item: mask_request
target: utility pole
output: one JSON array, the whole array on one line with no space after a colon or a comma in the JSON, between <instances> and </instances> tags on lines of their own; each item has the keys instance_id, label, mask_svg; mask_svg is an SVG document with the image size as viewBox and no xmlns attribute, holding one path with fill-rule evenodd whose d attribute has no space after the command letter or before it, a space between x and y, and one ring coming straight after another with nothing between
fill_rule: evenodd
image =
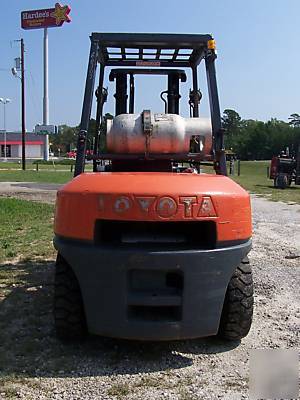
<instances>
[{"instance_id":1,"label":"utility pole","mask_svg":"<svg viewBox=\"0 0 300 400\"><path fill-rule=\"evenodd\" d=\"M15 40L15 42L20 42L21 46L21 57L15 59L15 65L16 66L11 69L13 75L21 80L21 114L22 136L22 170L26 170L26 165L25 142L26 135L25 116L25 50L24 41L22 37L20 40ZM17 71L21 71L21 76L22 77L18 76Z\"/></svg>"},{"instance_id":2,"label":"utility pole","mask_svg":"<svg viewBox=\"0 0 300 400\"><path fill-rule=\"evenodd\" d=\"M24 52L25 54L24 41L22 37L21 42L21 96L22 112L21 110L22 118L22 169L24 170L26 169L25 156L25 136L26 132L25 121L25 77Z\"/></svg>"}]
</instances>

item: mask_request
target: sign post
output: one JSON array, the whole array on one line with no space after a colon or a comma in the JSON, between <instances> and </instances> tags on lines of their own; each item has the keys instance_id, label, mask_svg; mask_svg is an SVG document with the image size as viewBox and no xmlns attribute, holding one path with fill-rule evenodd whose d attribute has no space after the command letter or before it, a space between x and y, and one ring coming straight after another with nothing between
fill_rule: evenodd
<instances>
[{"instance_id":1,"label":"sign post","mask_svg":"<svg viewBox=\"0 0 300 400\"><path fill-rule=\"evenodd\" d=\"M21 90L22 120L22 170L26 170L26 166L25 155L26 157L25 150L25 136L26 132L25 117L25 71L24 58L25 60L24 53L25 53L24 42L23 37L21 40Z\"/></svg>"},{"instance_id":2,"label":"sign post","mask_svg":"<svg viewBox=\"0 0 300 400\"><path fill-rule=\"evenodd\" d=\"M55 3L55 8L26 11L21 12L21 27L24 29L44 29L43 49L44 69L44 85L43 108L43 126L49 126L49 110L48 87L48 27L58 27L62 26L64 22L71 22L71 18L69 16L71 9L68 5L63 6L59 3ZM49 159L49 137L47 133L45 142L44 159L48 161Z\"/></svg>"},{"instance_id":3,"label":"sign post","mask_svg":"<svg viewBox=\"0 0 300 400\"><path fill-rule=\"evenodd\" d=\"M43 109L43 125L48 125L49 123L49 111L48 90L48 28L44 28L44 88ZM49 159L49 135L47 134L45 139L44 156L44 160L48 161Z\"/></svg>"}]
</instances>

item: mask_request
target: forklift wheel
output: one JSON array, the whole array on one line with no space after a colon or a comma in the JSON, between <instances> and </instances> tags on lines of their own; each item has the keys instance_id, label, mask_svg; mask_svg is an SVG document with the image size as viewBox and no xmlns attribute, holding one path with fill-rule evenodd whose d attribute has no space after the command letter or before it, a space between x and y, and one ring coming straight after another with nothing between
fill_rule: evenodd
<instances>
[{"instance_id":1,"label":"forklift wheel","mask_svg":"<svg viewBox=\"0 0 300 400\"><path fill-rule=\"evenodd\" d=\"M218 335L220 338L228 340L239 340L247 335L251 327L253 311L253 289L252 270L247 256L236 269L229 283L226 294L222 313Z\"/></svg>"},{"instance_id":2,"label":"forklift wheel","mask_svg":"<svg viewBox=\"0 0 300 400\"><path fill-rule=\"evenodd\" d=\"M80 288L76 277L70 266L67 263L59 253L56 262L54 304L54 315L56 334L62 340L66 341L83 340L87 332L86 322Z\"/></svg>"}]
</instances>

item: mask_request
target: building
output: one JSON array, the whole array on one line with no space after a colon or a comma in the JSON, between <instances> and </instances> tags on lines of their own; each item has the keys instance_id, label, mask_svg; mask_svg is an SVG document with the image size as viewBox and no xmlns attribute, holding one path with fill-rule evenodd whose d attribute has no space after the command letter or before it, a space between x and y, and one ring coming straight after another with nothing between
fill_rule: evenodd
<instances>
[{"instance_id":1,"label":"building","mask_svg":"<svg viewBox=\"0 0 300 400\"><path fill-rule=\"evenodd\" d=\"M27 159L38 159L43 158L44 154L45 140L45 136L32 133L26 133L25 138L25 154ZM6 132L6 155L7 159L21 159L22 155L22 134L18 132ZM0 134L0 160L4 158L5 152L4 154L5 140L3 130Z\"/></svg>"}]
</instances>

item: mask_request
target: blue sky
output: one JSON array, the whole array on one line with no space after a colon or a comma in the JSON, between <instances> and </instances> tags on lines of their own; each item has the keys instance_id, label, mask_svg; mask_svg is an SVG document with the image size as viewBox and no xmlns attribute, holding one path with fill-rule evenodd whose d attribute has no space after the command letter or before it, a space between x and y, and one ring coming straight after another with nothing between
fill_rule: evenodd
<instances>
[{"instance_id":1,"label":"blue sky","mask_svg":"<svg viewBox=\"0 0 300 400\"><path fill-rule=\"evenodd\" d=\"M111 32L212 33L217 41L218 52L217 69L221 109L232 108L238 111L242 117L266 120L272 117L287 120L290 114L294 112L300 113L300 48L299 44L300 32L300 0L188 0L184 1L152 0L105 1L95 0L70 0L72 22L60 28L49 29L49 77L50 123L61 124L77 125L80 119L85 78L89 48L89 35L92 31ZM42 121L43 60L42 55L43 30L24 31L20 27L20 11L25 10L54 7L55 1L41 0L1 0L0 71L0 97L11 98L13 102L7 106L7 130L20 130L20 82L11 75L10 71L14 58L19 55L19 45L12 41L23 37L25 41L26 57L27 129L31 130L35 124ZM150 108L154 111L162 111L163 107L158 92L165 89L165 81L157 77L150 77L136 83L138 87L136 109L137 113L145 108ZM114 88L109 86L110 101L105 107L105 112L113 112L113 101ZM181 107L183 114L187 114L187 99L182 98ZM202 115L209 113L205 98L203 99ZM191 85L190 82L184 84L182 91L183 98ZM206 98L205 80L201 78L200 83ZM0 119L0 130L3 125L2 112L1 108Z\"/></svg>"}]
</instances>

